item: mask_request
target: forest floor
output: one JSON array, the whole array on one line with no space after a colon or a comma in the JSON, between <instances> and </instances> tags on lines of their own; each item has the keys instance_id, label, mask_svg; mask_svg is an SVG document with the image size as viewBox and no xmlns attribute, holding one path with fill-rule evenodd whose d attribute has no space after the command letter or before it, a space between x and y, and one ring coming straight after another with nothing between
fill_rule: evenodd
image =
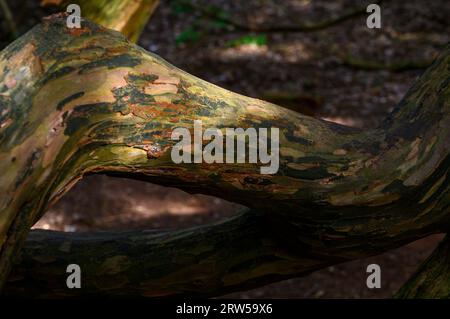
<instances>
[{"instance_id":1,"label":"forest floor","mask_svg":"<svg viewBox=\"0 0 450 319\"><path fill-rule=\"evenodd\" d=\"M239 30L223 23L217 16L228 17L253 29L295 25L320 21L374 1L277 0L257 0L239 1L209 0L208 12L191 11L177 1L162 0L138 44L157 54L183 70L223 87L250 96L269 100L307 114L347 125L368 129L376 127L401 99L423 68L401 70L404 63L421 66L432 60L450 39L448 17L450 2L446 0L385 1L382 6L382 29L370 29L366 27L366 14L325 29L311 32L254 32ZM201 195L192 195L179 191L137 181L100 176L90 176L85 178L48 211L34 227L67 231L77 231L156 228L180 228L204 224L231 216L240 206L220 199ZM327 268L305 277L288 280L249 291L232 294L227 297L248 298L388 298L397 290L436 246L443 235L434 235L380 255ZM53 10L37 7L37 1L9 1L21 32L28 29ZM380 264L382 271L382 289L368 289L366 285L366 266L372 263ZM0 50L11 41L6 32L6 24L0 20ZM363 70L376 64L399 70ZM189 1L196 4L207 3L203 1Z\"/></svg>"}]
</instances>

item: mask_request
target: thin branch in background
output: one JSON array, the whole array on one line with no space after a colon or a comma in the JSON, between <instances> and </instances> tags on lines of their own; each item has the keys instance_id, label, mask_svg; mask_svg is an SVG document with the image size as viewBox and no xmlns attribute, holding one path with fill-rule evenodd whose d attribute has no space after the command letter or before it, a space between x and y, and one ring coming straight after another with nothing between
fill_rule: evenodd
<instances>
[{"instance_id":1,"label":"thin branch in background","mask_svg":"<svg viewBox=\"0 0 450 319\"><path fill-rule=\"evenodd\" d=\"M0 0L0 7L6 21L11 32L11 34L14 39L18 37L18 31L14 21L13 16L6 1L7 0Z\"/></svg>"},{"instance_id":2,"label":"thin branch in background","mask_svg":"<svg viewBox=\"0 0 450 319\"><path fill-rule=\"evenodd\" d=\"M205 6L196 4L188 0L178 0L182 5L188 7L201 13L204 17L218 21L228 25L239 31L260 32L283 32L287 33L292 32L309 32L322 30L353 18L366 14L366 6L356 7L345 12L340 16L329 18L316 22L309 22L302 24L274 26L253 26L242 23L220 13ZM386 2L389 0L378 0L373 2L380 5L383 1Z\"/></svg>"}]
</instances>

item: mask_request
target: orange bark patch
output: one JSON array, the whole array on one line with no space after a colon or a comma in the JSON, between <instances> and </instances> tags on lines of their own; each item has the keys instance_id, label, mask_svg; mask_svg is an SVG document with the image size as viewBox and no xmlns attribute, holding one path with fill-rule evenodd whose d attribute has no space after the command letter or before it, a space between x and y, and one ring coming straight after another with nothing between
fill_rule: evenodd
<instances>
[{"instance_id":1,"label":"orange bark patch","mask_svg":"<svg viewBox=\"0 0 450 319\"><path fill-rule=\"evenodd\" d=\"M147 158L152 159L158 158L159 157L164 154L167 148L167 147L163 149L158 143L150 143L145 145L144 144L143 148L147 153Z\"/></svg>"},{"instance_id":2,"label":"orange bark patch","mask_svg":"<svg viewBox=\"0 0 450 319\"><path fill-rule=\"evenodd\" d=\"M68 32L73 36L77 36L76 37L83 35L85 33L90 32L90 29L88 28L67 28Z\"/></svg>"},{"instance_id":3,"label":"orange bark patch","mask_svg":"<svg viewBox=\"0 0 450 319\"><path fill-rule=\"evenodd\" d=\"M58 6L64 1L62 0L42 0L41 2L41 6L53 5Z\"/></svg>"},{"instance_id":4,"label":"orange bark patch","mask_svg":"<svg viewBox=\"0 0 450 319\"><path fill-rule=\"evenodd\" d=\"M7 76L5 80L5 85L6 85L8 89L14 88L16 86L17 82L14 78L15 77L9 76Z\"/></svg>"},{"instance_id":5,"label":"orange bark patch","mask_svg":"<svg viewBox=\"0 0 450 319\"><path fill-rule=\"evenodd\" d=\"M35 54L36 46L31 42L26 44L23 48L8 61L8 65L11 70L16 70L20 68L28 67L31 75L35 75L42 72L42 66L40 58ZM12 84L12 82L9 83Z\"/></svg>"},{"instance_id":6,"label":"orange bark patch","mask_svg":"<svg viewBox=\"0 0 450 319\"><path fill-rule=\"evenodd\" d=\"M10 118L9 118L4 121L0 123L0 129L4 129L6 128L13 123L13 120Z\"/></svg>"},{"instance_id":7,"label":"orange bark patch","mask_svg":"<svg viewBox=\"0 0 450 319\"><path fill-rule=\"evenodd\" d=\"M132 114L136 116L144 119L148 119L153 118L156 116L155 107L153 106L129 105Z\"/></svg>"}]
</instances>

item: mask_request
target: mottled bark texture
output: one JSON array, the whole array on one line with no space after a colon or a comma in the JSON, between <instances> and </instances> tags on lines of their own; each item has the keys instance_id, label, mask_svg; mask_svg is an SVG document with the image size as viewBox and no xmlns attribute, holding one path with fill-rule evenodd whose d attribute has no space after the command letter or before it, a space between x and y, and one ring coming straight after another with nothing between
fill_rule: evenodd
<instances>
[{"instance_id":1,"label":"mottled bark texture","mask_svg":"<svg viewBox=\"0 0 450 319\"><path fill-rule=\"evenodd\" d=\"M269 103L230 92L183 72L158 57L128 42L122 35L85 21L81 30L66 29L64 17L51 17L5 49L0 55L0 280L3 285L30 228L46 210L85 174L102 173L141 179L194 192L209 194L240 203L251 208L245 218L258 218L251 226L237 219L218 225L161 235L147 240L144 234L137 235L138 250L133 251L130 236L117 237L117 242L124 240L130 248L114 252L114 241L110 243L111 252L102 254L105 239L96 240L96 235L33 234L25 251L25 262L18 267L31 277L36 268L33 260L45 261L54 252L56 266L70 260L63 253L66 248L82 257L84 244L95 256L86 267L92 267L92 276L103 263L118 292L121 284L133 286L142 279L149 289L134 289L133 293L152 296L193 294L214 295L301 274L331 264L376 254L433 233L446 232L449 225L450 102L449 77L450 46L446 47L438 58L414 84L404 98L379 128L372 130L360 130L309 117ZM202 120L204 127L280 127L280 169L276 175L260 175L260 163L212 164L175 164L169 155L174 142L170 138L172 130L180 126L192 128L194 120ZM146 268L148 257L134 267L140 255L151 254L161 252L162 265ZM39 236L49 236L49 247L39 246ZM129 274L121 265L130 261L132 270ZM155 286L149 284L156 278L161 278ZM245 241L240 235L250 232Z\"/></svg>"},{"instance_id":2,"label":"mottled bark texture","mask_svg":"<svg viewBox=\"0 0 450 319\"><path fill-rule=\"evenodd\" d=\"M203 227L171 232L145 231L133 231L114 233L62 233L42 230L32 231L19 259L20 263L16 266L5 287L3 293L9 296L29 296L43 298L47 297L94 296L156 297L167 296L214 296L238 290L250 289L268 283L301 275L320 267L325 267L330 262L312 257L300 257L277 243L268 224L259 215L251 213L239 215L227 221ZM66 289L66 266L75 262L82 268L82 289Z\"/></svg>"},{"instance_id":3,"label":"mottled bark texture","mask_svg":"<svg viewBox=\"0 0 450 319\"><path fill-rule=\"evenodd\" d=\"M63 11L70 4L78 4L81 9L81 16L107 28L115 30L120 32L133 42L137 42L139 37L148 21L158 5L160 0L43 0L41 4L46 5L50 4L59 6Z\"/></svg>"}]
</instances>

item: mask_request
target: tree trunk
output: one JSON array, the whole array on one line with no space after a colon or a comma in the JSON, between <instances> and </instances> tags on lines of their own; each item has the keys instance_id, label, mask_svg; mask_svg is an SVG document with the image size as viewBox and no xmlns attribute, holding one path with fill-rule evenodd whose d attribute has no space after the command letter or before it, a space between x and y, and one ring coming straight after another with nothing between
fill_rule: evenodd
<instances>
[{"instance_id":1,"label":"tree trunk","mask_svg":"<svg viewBox=\"0 0 450 319\"><path fill-rule=\"evenodd\" d=\"M441 298L450 299L450 238L447 236L426 261L421 265L417 271L405 285L400 290L396 295L397 298Z\"/></svg>"},{"instance_id":2,"label":"tree trunk","mask_svg":"<svg viewBox=\"0 0 450 319\"><path fill-rule=\"evenodd\" d=\"M246 213L217 224L172 232L150 231L132 231L113 233L102 232L90 233L62 233L42 230L32 231L22 252L20 260L3 291L7 296L52 297L89 296L120 296L133 297L140 296L151 297L174 296L216 296L239 290L249 289L276 281L306 274L313 270L330 264L329 260L322 260L317 257L305 255L301 257L278 244L271 234L272 230L262 218L252 213ZM82 270L82 289L66 289L66 266L72 263L78 264Z\"/></svg>"},{"instance_id":3,"label":"tree trunk","mask_svg":"<svg viewBox=\"0 0 450 319\"><path fill-rule=\"evenodd\" d=\"M56 5L64 9L70 4L78 4L81 9L81 16L103 26L120 32L133 42L137 42L139 37L148 21L158 5L160 0L43 0L41 4L46 5L51 4Z\"/></svg>"},{"instance_id":4,"label":"tree trunk","mask_svg":"<svg viewBox=\"0 0 450 319\"><path fill-rule=\"evenodd\" d=\"M205 254L194 253L195 258L178 262L179 267L186 267L181 280L185 283L201 269L207 274L196 291L195 282L177 287L178 274L160 266L144 269L149 278L161 278L160 284L145 290L146 295L193 292L212 295L274 280L280 273L293 276L334 263L379 253L433 233L445 232L449 226L450 100L449 79L450 45L416 82L394 111L378 129L359 130L308 117L266 102L238 95L201 80L174 67L158 57L130 43L123 37L86 21L81 30L65 28L65 16L55 16L48 19L0 53L0 205L0 283L5 282L15 256L24 242L29 229L47 209L85 174L102 173L141 179L194 192L214 195L246 205L269 227L256 226L254 238L247 239L255 251L239 247L239 234L248 232L247 223L237 223L230 238L220 236L221 229L233 222L191 230L181 234L201 247L208 244L201 233L219 234L211 244L231 254L249 254L225 263L210 250ZM203 120L203 127L280 128L280 169L276 175L260 175L261 163L193 164L174 164L169 154L175 142L170 139L173 129L180 126L192 128L194 120ZM165 233L167 240L159 241L159 237L149 241L149 255L156 250L170 254L165 263L182 255L184 247L177 239L180 233ZM138 245L140 252L100 254L92 266L103 261L114 266L147 250L143 236ZM68 241L94 247L98 242L94 234L83 239L83 235L49 235L51 252L67 236ZM260 247L260 239L277 242L277 249L294 256L280 266L276 261L278 257L257 259L258 253L267 256L272 252ZM32 236L28 252L40 251ZM228 275L236 272L243 278L229 280ZM74 250L80 256L87 256L80 247ZM212 283L227 278L232 284ZM64 263L69 260L57 254L56 258ZM200 264L188 267L195 259ZM209 262L222 267L209 267Z\"/></svg>"}]
</instances>

